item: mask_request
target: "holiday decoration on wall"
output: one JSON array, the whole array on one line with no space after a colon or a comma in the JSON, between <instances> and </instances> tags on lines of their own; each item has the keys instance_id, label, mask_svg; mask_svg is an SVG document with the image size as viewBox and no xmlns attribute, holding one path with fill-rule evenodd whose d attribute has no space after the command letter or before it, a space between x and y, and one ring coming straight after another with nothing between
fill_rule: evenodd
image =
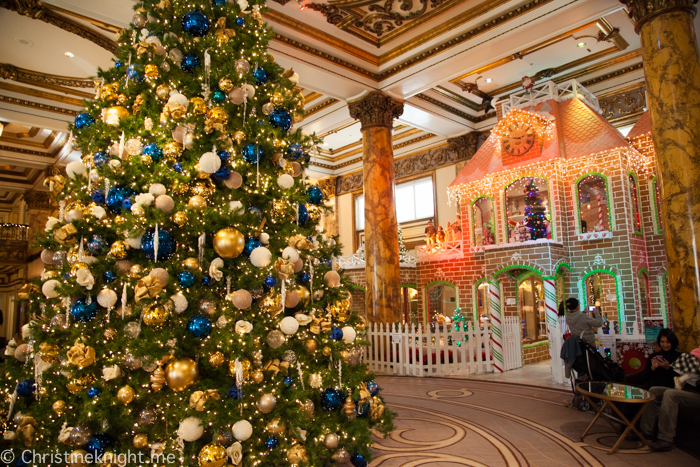
<instances>
[{"instance_id":1,"label":"holiday decoration on wall","mask_svg":"<svg viewBox=\"0 0 700 467\"><path fill-rule=\"evenodd\" d=\"M114 67L97 73L102 83L97 95L76 118L72 130L84 159L69 163L66 178L51 180L52 193L60 207L59 218L51 218L38 242L45 268L40 280L23 295L31 319L13 356L4 363L5 437L17 453L31 447L36 454L63 452L104 456L95 465L123 465L114 459L136 449L149 458L155 452L186 466L263 465L328 465L338 458L370 462L371 429L386 433L392 430L392 414L383 407L381 395L361 400L370 377L360 359L365 322L345 309L349 282L330 259L340 254L340 245L316 229L326 207L321 192L307 183L305 174L310 152L320 141L291 128L303 118L304 97L294 89L298 77L280 67L265 48L273 33L262 21L264 1L146 0L136 3L132 26L119 34ZM367 416L347 418L341 403L347 400L366 409ZM88 465L75 458L68 465Z\"/></svg>"},{"instance_id":2,"label":"holiday decoration on wall","mask_svg":"<svg viewBox=\"0 0 700 467\"><path fill-rule=\"evenodd\" d=\"M546 210L539 195L539 191L533 180L530 180L525 187L525 221L530 233L531 240L536 240L542 238L547 238L546 217Z\"/></svg>"}]
</instances>

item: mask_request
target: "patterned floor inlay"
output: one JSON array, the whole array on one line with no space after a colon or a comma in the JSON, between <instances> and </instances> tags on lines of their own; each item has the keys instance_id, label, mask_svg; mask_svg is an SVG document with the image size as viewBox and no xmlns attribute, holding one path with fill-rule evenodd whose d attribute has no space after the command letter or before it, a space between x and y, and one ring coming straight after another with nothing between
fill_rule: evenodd
<instances>
[{"instance_id":1,"label":"patterned floor inlay","mask_svg":"<svg viewBox=\"0 0 700 467\"><path fill-rule=\"evenodd\" d=\"M457 466L502 467L548 467L571 466L592 467L613 466L638 467L666 465L683 466L700 465L698 460L679 450L667 453L652 453L640 447L642 443L625 441L618 452L613 455L606 454L617 438L608 425L600 421L582 443L579 439L594 416L592 412L586 413L566 407L573 395L569 392L538 387L469 380L429 378L378 377L388 407L398 415L395 421L397 429L386 439L375 437L373 467L414 467L422 466L445 467Z\"/></svg>"}]
</instances>

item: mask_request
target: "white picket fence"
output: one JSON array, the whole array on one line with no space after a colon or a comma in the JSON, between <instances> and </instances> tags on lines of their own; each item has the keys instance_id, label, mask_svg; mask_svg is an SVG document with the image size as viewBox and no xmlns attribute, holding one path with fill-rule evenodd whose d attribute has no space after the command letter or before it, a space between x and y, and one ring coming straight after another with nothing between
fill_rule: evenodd
<instances>
[{"instance_id":1,"label":"white picket fence","mask_svg":"<svg viewBox=\"0 0 700 467\"><path fill-rule=\"evenodd\" d=\"M520 319L516 316L508 316L502 319L504 328L503 327L504 367L504 371L520 368L522 367L522 351L521 347L522 341Z\"/></svg>"},{"instance_id":2,"label":"white picket fence","mask_svg":"<svg viewBox=\"0 0 700 467\"><path fill-rule=\"evenodd\" d=\"M493 363L491 334L489 329L482 330L469 321L464 329L453 330L454 324L435 325L424 330L422 325L391 323L369 323L366 338L371 344L365 348L364 362L368 364L370 372L389 374L419 376L440 376L482 374L494 371Z\"/></svg>"}]
</instances>

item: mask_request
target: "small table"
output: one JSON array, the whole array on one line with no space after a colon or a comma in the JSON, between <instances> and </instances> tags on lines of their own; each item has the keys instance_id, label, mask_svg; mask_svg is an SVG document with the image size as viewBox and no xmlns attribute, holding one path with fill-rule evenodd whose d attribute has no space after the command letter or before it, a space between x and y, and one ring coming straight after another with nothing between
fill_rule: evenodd
<instances>
[{"instance_id":1,"label":"small table","mask_svg":"<svg viewBox=\"0 0 700 467\"><path fill-rule=\"evenodd\" d=\"M650 403L656 398L653 394L643 389L623 384L600 382L586 382L577 384L577 389L597 412L595 417L581 437L582 442L601 415L615 430L616 428L612 421L620 423L626 428L608 454L613 454L631 430L635 432L643 443L651 449L648 442L635 427L637 421ZM626 418L613 402L641 404L639 411L631 421ZM605 402L601 408L591 399L598 399ZM619 418L604 412L609 407Z\"/></svg>"}]
</instances>

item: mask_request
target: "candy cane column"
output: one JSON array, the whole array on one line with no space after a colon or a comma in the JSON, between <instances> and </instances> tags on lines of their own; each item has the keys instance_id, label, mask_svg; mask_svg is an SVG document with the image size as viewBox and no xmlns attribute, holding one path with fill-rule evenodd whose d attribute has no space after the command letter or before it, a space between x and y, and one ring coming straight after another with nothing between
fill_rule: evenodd
<instances>
[{"instance_id":1,"label":"candy cane column","mask_svg":"<svg viewBox=\"0 0 700 467\"><path fill-rule=\"evenodd\" d=\"M493 345L493 349L494 367L496 371L503 372L505 368L504 361L503 334L503 330L501 306L501 296L500 285L496 282L489 282L489 295L491 326Z\"/></svg>"},{"instance_id":2,"label":"candy cane column","mask_svg":"<svg viewBox=\"0 0 700 467\"><path fill-rule=\"evenodd\" d=\"M564 383L564 372L563 361L559 355L563 343L562 338L563 333L558 319L556 287L554 278L544 278L545 311L549 342L551 371L553 379L557 383Z\"/></svg>"}]
</instances>

